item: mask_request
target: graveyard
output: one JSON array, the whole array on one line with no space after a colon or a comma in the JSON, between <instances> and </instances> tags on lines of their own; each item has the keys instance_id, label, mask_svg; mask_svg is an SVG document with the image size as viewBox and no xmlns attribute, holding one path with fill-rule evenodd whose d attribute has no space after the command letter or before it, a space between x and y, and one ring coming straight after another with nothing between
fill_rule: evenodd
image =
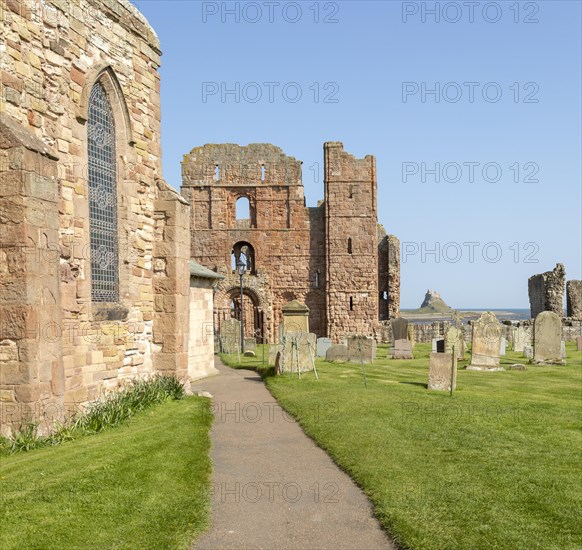
<instances>
[{"instance_id":1,"label":"graveyard","mask_svg":"<svg viewBox=\"0 0 582 550\"><path fill-rule=\"evenodd\" d=\"M582 355L570 341L566 344L567 366L531 364L521 353L509 349L498 361L505 371L489 372L463 369L470 363L470 345L465 361L459 361L454 393L427 390L430 344L415 344L413 360L390 359L390 345L380 344L373 364L365 364L366 386L359 362L329 362L319 357L315 359L318 381L313 371L275 376L259 345L255 357L241 357L239 364L237 355L222 354L223 361L229 365L260 371L272 395L298 421L307 434L332 457L334 461L358 483L373 503L375 515L397 544L405 548L576 548L582 543L577 511L582 503L579 481L580 418L578 404L582 373ZM520 363L526 370L510 369Z\"/></svg>"}]
</instances>

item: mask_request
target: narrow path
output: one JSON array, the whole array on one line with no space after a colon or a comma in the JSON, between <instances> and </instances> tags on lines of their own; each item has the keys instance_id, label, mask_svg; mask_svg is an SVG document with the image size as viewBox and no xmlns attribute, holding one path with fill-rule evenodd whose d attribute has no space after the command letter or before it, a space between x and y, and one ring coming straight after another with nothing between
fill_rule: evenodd
<instances>
[{"instance_id":1,"label":"narrow path","mask_svg":"<svg viewBox=\"0 0 582 550\"><path fill-rule=\"evenodd\" d=\"M285 414L265 387L260 377L254 371L230 369L217 360L216 365L221 375L193 383L193 388L209 391L213 396L214 426L212 432L212 457L213 463L211 529L195 543L195 549L350 549L365 550L395 548L373 516L371 504L351 479L336 466L331 459L306 436L297 423Z\"/></svg>"}]
</instances>

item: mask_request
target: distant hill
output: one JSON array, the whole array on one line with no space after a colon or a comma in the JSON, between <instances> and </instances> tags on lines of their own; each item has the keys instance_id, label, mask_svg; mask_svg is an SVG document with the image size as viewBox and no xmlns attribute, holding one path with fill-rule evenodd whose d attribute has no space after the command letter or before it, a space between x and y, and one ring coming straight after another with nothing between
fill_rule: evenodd
<instances>
[{"instance_id":1,"label":"distant hill","mask_svg":"<svg viewBox=\"0 0 582 550\"><path fill-rule=\"evenodd\" d=\"M448 313L454 311L451 307L446 304L438 292L429 289L426 293L424 300L419 308L415 310L411 310L410 313Z\"/></svg>"}]
</instances>

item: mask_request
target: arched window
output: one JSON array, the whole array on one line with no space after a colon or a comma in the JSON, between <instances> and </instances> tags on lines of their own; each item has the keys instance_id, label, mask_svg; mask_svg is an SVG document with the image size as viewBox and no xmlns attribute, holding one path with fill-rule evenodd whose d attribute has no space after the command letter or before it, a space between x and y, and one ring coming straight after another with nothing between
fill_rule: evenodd
<instances>
[{"instance_id":1,"label":"arched window","mask_svg":"<svg viewBox=\"0 0 582 550\"><path fill-rule=\"evenodd\" d=\"M320 284L320 271L318 268L315 273L315 288L319 288Z\"/></svg>"},{"instance_id":2,"label":"arched window","mask_svg":"<svg viewBox=\"0 0 582 550\"><path fill-rule=\"evenodd\" d=\"M236 202L236 220L250 220L250 203L248 198L243 196L238 198Z\"/></svg>"},{"instance_id":3,"label":"arched window","mask_svg":"<svg viewBox=\"0 0 582 550\"><path fill-rule=\"evenodd\" d=\"M231 262L233 271L236 271L236 265L240 259L246 267L246 273L254 275L255 273L255 255L254 248L249 243L240 241L234 245L231 256Z\"/></svg>"},{"instance_id":4,"label":"arched window","mask_svg":"<svg viewBox=\"0 0 582 550\"><path fill-rule=\"evenodd\" d=\"M117 200L115 126L112 108L103 86L98 81L92 88L88 105L88 177L91 275L91 296L93 302L117 302L119 298L119 272L118 255Z\"/></svg>"}]
</instances>

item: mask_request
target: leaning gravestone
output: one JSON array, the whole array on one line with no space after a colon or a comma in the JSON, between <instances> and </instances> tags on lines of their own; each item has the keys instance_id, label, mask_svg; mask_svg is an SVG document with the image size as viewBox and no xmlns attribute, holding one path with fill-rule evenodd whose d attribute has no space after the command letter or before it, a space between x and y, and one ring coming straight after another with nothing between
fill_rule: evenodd
<instances>
[{"instance_id":1,"label":"leaning gravestone","mask_svg":"<svg viewBox=\"0 0 582 550\"><path fill-rule=\"evenodd\" d=\"M240 349L240 336L241 324L239 320L232 318L226 319L221 322L220 333L222 347L221 352L230 354L235 353Z\"/></svg>"},{"instance_id":2,"label":"leaning gravestone","mask_svg":"<svg viewBox=\"0 0 582 550\"><path fill-rule=\"evenodd\" d=\"M457 367L457 359L455 355L454 364L452 353L446 352L444 353L431 353L429 361L429 374L428 389L433 390L450 391L451 387L451 369L453 369L452 378L453 376L453 391L456 387Z\"/></svg>"},{"instance_id":3,"label":"leaning gravestone","mask_svg":"<svg viewBox=\"0 0 582 550\"><path fill-rule=\"evenodd\" d=\"M352 362L360 362L362 359L364 363L372 363L376 357L376 341L370 337L358 335L351 335L347 337L348 356L348 360Z\"/></svg>"},{"instance_id":4,"label":"leaning gravestone","mask_svg":"<svg viewBox=\"0 0 582 550\"><path fill-rule=\"evenodd\" d=\"M268 362L269 360L269 365L272 366L276 365L276 362L277 354L283 350L283 345L281 344L274 344L269 346L269 355Z\"/></svg>"},{"instance_id":5,"label":"leaning gravestone","mask_svg":"<svg viewBox=\"0 0 582 550\"><path fill-rule=\"evenodd\" d=\"M329 338L322 337L317 339L317 352L316 352L318 357L325 357L327 351L332 344L332 340Z\"/></svg>"},{"instance_id":6,"label":"leaning gravestone","mask_svg":"<svg viewBox=\"0 0 582 550\"><path fill-rule=\"evenodd\" d=\"M524 347L531 344L531 331L528 327L522 326L518 326L514 332L514 336L513 351L518 352L524 352Z\"/></svg>"},{"instance_id":7,"label":"leaning gravestone","mask_svg":"<svg viewBox=\"0 0 582 550\"><path fill-rule=\"evenodd\" d=\"M327 349L326 356L326 361L331 362L347 362L349 356L348 351L348 347L343 344L333 344Z\"/></svg>"},{"instance_id":8,"label":"leaning gravestone","mask_svg":"<svg viewBox=\"0 0 582 550\"><path fill-rule=\"evenodd\" d=\"M561 350L562 332L562 323L560 317L556 314L550 311L543 311L535 318L534 325L534 352L532 362L536 364L553 364L564 365L565 363L562 358Z\"/></svg>"},{"instance_id":9,"label":"leaning gravestone","mask_svg":"<svg viewBox=\"0 0 582 550\"><path fill-rule=\"evenodd\" d=\"M484 312L477 321L474 321L472 325L472 343L471 362L467 369L472 370L497 371L504 370L500 365L500 356L501 336L502 328L494 313L490 312Z\"/></svg>"},{"instance_id":10,"label":"leaning gravestone","mask_svg":"<svg viewBox=\"0 0 582 550\"><path fill-rule=\"evenodd\" d=\"M408 339L408 322L406 319L399 317L391 321L392 329L392 340L393 344L398 340L404 340Z\"/></svg>"},{"instance_id":11,"label":"leaning gravestone","mask_svg":"<svg viewBox=\"0 0 582 550\"><path fill-rule=\"evenodd\" d=\"M412 348L411 342L407 339L401 339L395 341L394 347L392 351L392 359L413 359Z\"/></svg>"},{"instance_id":12,"label":"leaning gravestone","mask_svg":"<svg viewBox=\"0 0 582 550\"><path fill-rule=\"evenodd\" d=\"M455 326L449 326L445 334L445 340L444 353L452 353L453 345L455 352L455 357L460 360L464 360L464 339L463 332L462 328Z\"/></svg>"},{"instance_id":13,"label":"leaning gravestone","mask_svg":"<svg viewBox=\"0 0 582 550\"><path fill-rule=\"evenodd\" d=\"M283 358L282 360L285 371L290 371L297 372L297 367L302 372L310 371L314 369L314 359L316 347L316 335L311 333L301 332L286 332L283 350Z\"/></svg>"}]
</instances>

